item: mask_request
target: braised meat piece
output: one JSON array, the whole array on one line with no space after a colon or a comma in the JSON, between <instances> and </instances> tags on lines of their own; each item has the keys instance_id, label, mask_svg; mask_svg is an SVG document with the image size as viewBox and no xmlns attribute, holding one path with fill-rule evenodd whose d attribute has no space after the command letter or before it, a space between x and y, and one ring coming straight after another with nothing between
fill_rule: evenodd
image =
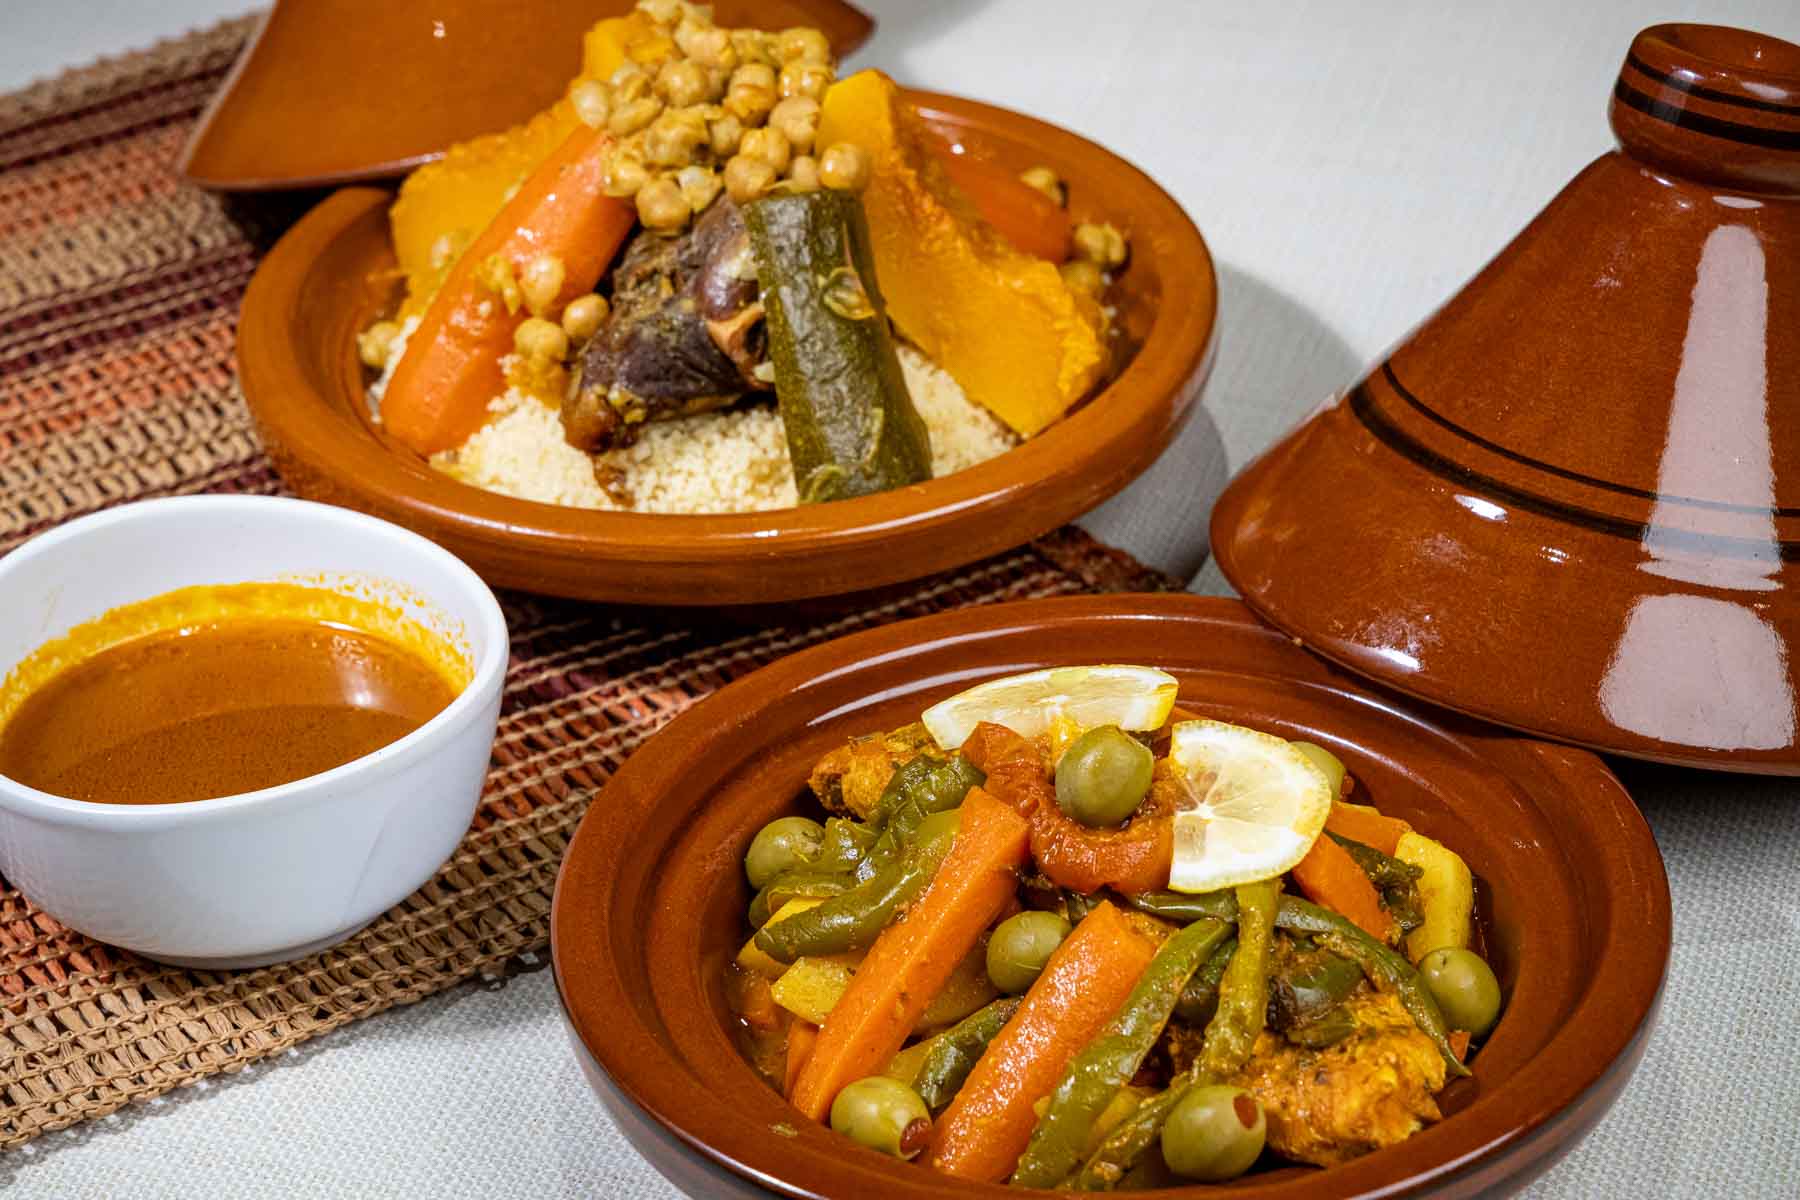
<instances>
[{"instance_id":1,"label":"braised meat piece","mask_svg":"<svg viewBox=\"0 0 1800 1200\"><path fill-rule=\"evenodd\" d=\"M639 425L727 407L748 392L772 388L772 371L757 372L766 360L766 339L753 259L740 209L723 196L684 234L672 237L644 230L635 235L614 273L611 313L584 350L562 407L565 440L583 450L600 451L630 444Z\"/></svg>"}]
</instances>

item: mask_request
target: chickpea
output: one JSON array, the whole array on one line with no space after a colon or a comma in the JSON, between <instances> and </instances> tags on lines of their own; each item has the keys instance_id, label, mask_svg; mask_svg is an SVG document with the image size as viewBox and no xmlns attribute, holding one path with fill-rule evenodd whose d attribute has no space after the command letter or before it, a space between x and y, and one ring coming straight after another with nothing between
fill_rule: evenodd
<instances>
[{"instance_id":1,"label":"chickpea","mask_svg":"<svg viewBox=\"0 0 1800 1200\"><path fill-rule=\"evenodd\" d=\"M743 133L743 123L735 116L726 114L711 122L709 128L710 146L715 157L721 159L727 158L737 152Z\"/></svg>"},{"instance_id":2,"label":"chickpea","mask_svg":"<svg viewBox=\"0 0 1800 1200\"><path fill-rule=\"evenodd\" d=\"M538 317L531 317L520 324L514 332L514 346L517 353L528 360L550 363L559 362L567 356L569 345L568 336L559 325Z\"/></svg>"},{"instance_id":3,"label":"chickpea","mask_svg":"<svg viewBox=\"0 0 1800 1200\"><path fill-rule=\"evenodd\" d=\"M685 56L703 67L719 67L729 71L738 65L738 56L728 31L685 18L675 35L676 45Z\"/></svg>"},{"instance_id":4,"label":"chickpea","mask_svg":"<svg viewBox=\"0 0 1800 1200\"><path fill-rule=\"evenodd\" d=\"M379 371L385 368L388 356L400 332L400 325L391 321L377 321L358 336L357 343L359 358L365 366Z\"/></svg>"},{"instance_id":5,"label":"chickpea","mask_svg":"<svg viewBox=\"0 0 1800 1200\"><path fill-rule=\"evenodd\" d=\"M791 156L791 147L787 139L779 130L771 127L748 130L743 136L739 154L761 159L769 164L779 176L788 167Z\"/></svg>"},{"instance_id":6,"label":"chickpea","mask_svg":"<svg viewBox=\"0 0 1800 1200\"><path fill-rule=\"evenodd\" d=\"M731 31L732 43L740 63L759 63L773 67L778 65L776 39L764 31L752 29L738 29Z\"/></svg>"},{"instance_id":7,"label":"chickpea","mask_svg":"<svg viewBox=\"0 0 1800 1200\"><path fill-rule=\"evenodd\" d=\"M684 167L694 161L695 151L708 141L708 131L705 123L695 108L666 111L650 125L644 136L644 151L647 161L653 165L672 168Z\"/></svg>"},{"instance_id":8,"label":"chickpea","mask_svg":"<svg viewBox=\"0 0 1800 1200\"><path fill-rule=\"evenodd\" d=\"M593 80L583 80L571 89L570 100L578 118L589 127L597 129L606 125L612 111L612 99L610 90L606 84Z\"/></svg>"},{"instance_id":9,"label":"chickpea","mask_svg":"<svg viewBox=\"0 0 1800 1200\"><path fill-rule=\"evenodd\" d=\"M820 182L826 187L838 190L860 191L868 184L872 171L872 163L868 152L858 145L848 142L838 142L827 148L819 159Z\"/></svg>"},{"instance_id":10,"label":"chickpea","mask_svg":"<svg viewBox=\"0 0 1800 1200\"><path fill-rule=\"evenodd\" d=\"M747 124L758 124L769 112L777 101L775 72L766 65L753 63L739 67L732 73L724 104L727 110Z\"/></svg>"},{"instance_id":11,"label":"chickpea","mask_svg":"<svg viewBox=\"0 0 1800 1200\"><path fill-rule=\"evenodd\" d=\"M620 104L614 110L609 118L607 128L616 136L627 136L648 127L662 111L662 102L653 97L647 96L642 98Z\"/></svg>"},{"instance_id":12,"label":"chickpea","mask_svg":"<svg viewBox=\"0 0 1800 1200\"><path fill-rule=\"evenodd\" d=\"M624 64L615 71L610 81L613 91L614 106L625 104L651 96L653 89L651 77L638 64L629 62Z\"/></svg>"},{"instance_id":13,"label":"chickpea","mask_svg":"<svg viewBox=\"0 0 1800 1200\"><path fill-rule=\"evenodd\" d=\"M787 139L794 150L802 154L809 153L812 147L820 117L820 105L816 99L796 96L781 100L771 111L768 122L769 127L780 131Z\"/></svg>"},{"instance_id":14,"label":"chickpea","mask_svg":"<svg viewBox=\"0 0 1800 1200\"><path fill-rule=\"evenodd\" d=\"M588 294L572 301L564 309L561 319L562 329L573 342L584 342L590 340L608 315L609 305L605 298L595 294Z\"/></svg>"},{"instance_id":15,"label":"chickpea","mask_svg":"<svg viewBox=\"0 0 1800 1200\"><path fill-rule=\"evenodd\" d=\"M1060 264L1059 271L1065 284L1071 291L1098 299L1104 290L1105 280L1100 268L1090 260L1078 258Z\"/></svg>"},{"instance_id":16,"label":"chickpea","mask_svg":"<svg viewBox=\"0 0 1800 1200\"><path fill-rule=\"evenodd\" d=\"M829 42L819 29L806 27L795 27L781 31L776 38L776 56L781 63L802 62L828 64L832 61Z\"/></svg>"},{"instance_id":17,"label":"chickpea","mask_svg":"<svg viewBox=\"0 0 1800 1200\"><path fill-rule=\"evenodd\" d=\"M790 63L782 68L779 79L779 91L782 98L804 97L821 100L833 80L833 72L829 67L813 63Z\"/></svg>"},{"instance_id":18,"label":"chickpea","mask_svg":"<svg viewBox=\"0 0 1800 1200\"><path fill-rule=\"evenodd\" d=\"M717 196L723 185L717 174L710 168L693 164L677 172L675 179L692 211L697 214L705 210Z\"/></svg>"},{"instance_id":19,"label":"chickpea","mask_svg":"<svg viewBox=\"0 0 1800 1200\"><path fill-rule=\"evenodd\" d=\"M535 316L542 316L553 307L565 281L565 267L560 257L548 254L540 254L526 263L517 281L526 305Z\"/></svg>"},{"instance_id":20,"label":"chickpea","mask_svg":"<svg viewBox=\"0 0 1800 1200\"><path fill-rule=\"evenodd\" d=\"M787 178L792 190L799 192L809 192L818 190L820 186L820 174L817 160L809 155L797 155L789 163Z\"/></svg>"},{"instance_id":21,"label":"chickpea","mask_svg":"<svg viewBox=\"0 0 1800 1200\"><path fill-rule=\"evenodd\" d=\"M670 106L685 107L703 102L708 98L709 80L705 69L694 62L676 59L664 64L659 71L655 83L655 89Z\"/></svg>"},{"instance_id":22,"label":"chickpea","mask_svg":"<svg viewBox=\"0 0 1800 1200\"><path fill-rule=\"evenodd\" d=\"M603 189L607 195L621 198L635 196L651 176L640 154L630 152L627 146L620 146L614 150L607 163L603 176Z\"/></svg>"},{"instance_id":23,"label":"chickpea","mask_svg":"<svg viewBox=\"0 0 1800 1200\"><path fill-rule=\"evenodd\" d=\"M1073 246L1077 256L1095 263L1103 269L1115 269L1124 264L1128 254L1128 246L1122 233L1109 223L1084 223L1077 224L1073 234Z\"/></svg>"},{"instance_id":24,"label":"chickpea","mask_svg":"<svg viewBox=\"0 0 1800 1200\"><path fill-rule=\"evenodd\" d=\"M773 186L777 178L775 169L764 159L739 153L727 162L724 171L724 182L726 189L735 202L744 203L763 195Z\"/></svg>"},{"instance_id":25,"label":"chickpea","mask_svg":"<svg viewBox=\"0 0 1800 1200\"><path fill-rule=\"evenodd\" d=\"M639 218L647 229L664 231L678 230L686 225L692 210L679 185L672 179L664 177L651 180L636 194L636 205Z\"/></svg>"},{"instance_id":26,"label":"chickpea","mask_svg":"<svg viewBox=\"0 0 1800 1200\"><path fill-rule=\"evenodd\" d=\"M1067 201L1065 185L1051 168L1039 165L1028 169L1020 174L1019 178L1024 183L1045 195L1060 207L1065 206Z\"/></svg>"}]
</instances>

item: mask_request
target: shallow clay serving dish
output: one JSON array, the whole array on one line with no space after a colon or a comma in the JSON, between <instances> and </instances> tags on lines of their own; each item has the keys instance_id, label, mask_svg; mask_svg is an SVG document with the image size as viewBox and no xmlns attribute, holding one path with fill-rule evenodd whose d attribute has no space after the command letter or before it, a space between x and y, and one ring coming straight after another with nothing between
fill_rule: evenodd
<instances>
[{"instance_id":1,"label":"shallow clay serving dish","mask_svg":"<svg viewBox=\"0 0 1800 1200\"><path fill-rule=\"evenodd\" d=\"M879 628L799 653L735 683L681 717L629 761L594 802L564 862L551 918L558 986L584 1069L624 1133L655 1167L694 1197L1004 1197L1022 1192L955 1181L862 1149L801 1117L759 1079L733 1045L720 974L740 943L747 890L740 863L753 833L772 817L797 810L812 762L850 735L908 723L930 702L984 678L1049 665L1102 661L1156 664L1180 678L1184 708L1328 745L1384 808L1457 848L1485 884L1488 949L1509 999L1501 1022L1474 1061L1474 1076L1441 1094L1447 1118L1403 1144L1328 1171L1294 1168L1245 1176L1231 1194L1260 1197L1467 1196L1505 1181L1515 1187L1565 1152L1611 1104L1640 1058L1664 976L1671 934L1667 877L1649 829L1609 770L1589 752L1528 740L1371 691L1255 620L1240 603L1214 598L1139 595L1077 598L982 607Z\"/></svg>"},{"instance_id":2,"label":"shallow clay serving dish","mask_svg":"<svg viewBox=\"0 0 1800 1200\"><path fill-rule=\"evenodd\" d=\"M1336 661L1415 695L1518 728L1621 753L1703 767L1800 774L1800 45L1720 26L1663 25L1639 33L1615 82L1609 116L1621 148L1594 161L1478 276L1345 397L1317 413L1232 483L1213 512L1212 542L1224 572L1261 615Z\"/></svg>"},{"instance_id":3,"label":"shallow clay serving dish","mask_svg":"<svg viewBox=\"0 0 1800 1200\"><path fill-rule=\"evenodd\" d=\"M354 338L390 301L389 193L372 189L340 190L295 226L259 267L244 300L237 341L242 386L266 447L289 486L300 495L360 509L413 528L452 550L494 584L599 601L668 605L764 604L874 589L961 565L1028 541L1097 505L1150 466L1191 413L1212 358L1217 286L1207 246L1177 202L1131 164L1070 132L1013 112L946 95L911 94L930 124L964 151L1015 170L1046 163L1069 183L1071 212L1080 220L1110 220L1131 237L1132 262L1112 291L1127 360L1108 385L1070 415L1012 451L969 471L868 497L760 514L681 516L599 512L508 498L453 481L384 435L370 420Z\"/></svg>"},{"instance_id":4,"label":"shallow clay serving dish","mask_svg":"<svg viewBox=\"0 0 1800 1200\"><path fill-rule=\"evenodd\" d=\"M599 19L628 12L633 0L573 0L532 6L526 18L515 0L277 0L209 105L183 151L179 169L190 182L217 191L256 191L325 186L398 177L460 140L523 121L555 100L580 64L581 35ZM863 43L874 27L871 18L839 0L719 0L715 14L724 25L756 24L773 29L806 24L824 31L840 57Z\"/></svg>"}]
</instances>

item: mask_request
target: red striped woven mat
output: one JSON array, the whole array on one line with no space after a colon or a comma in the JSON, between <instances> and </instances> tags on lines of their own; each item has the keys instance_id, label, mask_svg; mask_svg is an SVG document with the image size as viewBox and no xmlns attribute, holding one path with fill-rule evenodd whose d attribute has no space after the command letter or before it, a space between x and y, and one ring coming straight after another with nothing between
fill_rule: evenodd
<instances>
[{"instance_id":1,"label":"red striped woven mat","mask_svg":"<svg viewBox=\"0 0 1800 1200\"><path fill-rule=\"evenodd\" d=\"M543 948L557 863L587 803L612 770L668 719L730 680L800 646L881 622L969 604L1088 591L1159 590L1172 582L1070 528L1016 551L925 582L880 607L806 628L769 629L509 594L501 597L512 632L512 661L487 790L467 839L434 879L345 944L310 959L251 971L215 974L162 966L71 932L0 880L0 1149L245 1064L356 1019L478 976L504 976L518 956ZM281 484L259 446L234 379L233 332L239 301L257 259L296 204L234 205L180 184L171 166L196 116L240 49L251 22L239 21L0 97L0 553L53 524L126 500L201 491L280 493Z\"/></svg>"}]
</instances>

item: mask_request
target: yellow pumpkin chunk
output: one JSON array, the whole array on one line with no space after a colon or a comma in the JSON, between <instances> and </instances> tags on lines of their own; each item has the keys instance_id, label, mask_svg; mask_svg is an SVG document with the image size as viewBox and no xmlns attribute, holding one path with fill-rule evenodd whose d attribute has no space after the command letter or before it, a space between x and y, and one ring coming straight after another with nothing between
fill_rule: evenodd
<instances>
[{"instance_id":1,"label":"yellow pumpkin chunk","mask_svg":"<svg viewBox=\"0 0 1800 1200\"><path fill-rule=\"evenodd\" d=\"M1053 263L1018 251L977 215L972 203L955 188L931 149L931 135L890 78L868 69L833 84L826 93L815 144L823 148L847 141L869 152L872 173L863 198L871 234L878 283L895 326L955 379L965 393L1027 437L1055 421L1098 382L1107 363L1103 316L1094 300L1070 290Z\"/></svg>"}]
</instances>

